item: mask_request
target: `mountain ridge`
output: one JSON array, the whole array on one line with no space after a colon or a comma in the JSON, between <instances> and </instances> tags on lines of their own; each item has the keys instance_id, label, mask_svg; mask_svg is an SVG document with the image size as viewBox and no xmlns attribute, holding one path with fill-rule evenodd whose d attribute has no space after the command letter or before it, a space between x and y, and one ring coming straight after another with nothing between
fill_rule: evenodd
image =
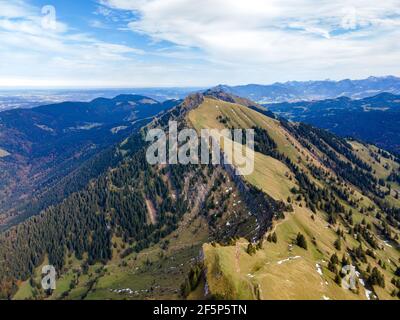
<instances>
[{"instance_id":1,"label":"mountain ridge","mask_svg":"<svg viewBox=\"0 0 400 320\"><path fill-rule=\"evenodd\" d=\"M390 283L398 265L399 205L398 199L399 185L388 176L395 177L400 165L391 154L371 146L348 141L314 127L277 120L243 105L200 94L189 96L182 104L154 119L149 128L167 128L169 120L178 120L181 125L200 130L206 127L234 129L254 128L256 132L255 174L244 177L233 176L224 166L183 166L177 165L149 166L145 159L142 133L137 133L117 146L126 159L97 177L83 190L68 197L62 204L49 208L40 215L10 230L0 238L0 258L0 268L2 295L15 298L70 299L152 299L156 298L191 299L284 299L289 298L320 299L325 297L332 299L394 299L398 289L394 283ZM355 293L340 287L336 281L342 265L332 258L334 254L355 264L364 284ZM61 288L47 294L37 286L40 277L40 265L51 263L62 271L58 280ZM243 182L251 188L245 193L240 186ZM305 293L304 282L309 290ZM380 280L386 278L384 286Z\"/></svg>"},{"instance_id":2,"label":"mountain ridge","mask_svg":"<svg viewBox=\"0 0 400 320\"><path fill-rule=\"evenodd\" d=\"M252 84L236 86L220 85L215 87L226 91L255 101L262 104L273 103L307 101L328 99L335 98L342 96L346 96L355 99L360 99L378 94L382 92L388 92L396 94L400 94L400 78L395 76L387 76L383 77L370 77L366 79L356 80L347 79L338 81L327 80L311 81L290 81L283 83L275 83L267 85Z\"/></svg>"},{"instance_id":3,"label":"mountain ridge","mask_svg":"<svg viewBox=\"0 0 400 320\"><path fill-rule=\"evenodd\" d=\"M267 104L263 106L280 116L287 118L293 121L302 121L328 130L344 137L350 137L374 144L398 154L400 151L400 133L399 129L400 119L400 95L396 95L384 92L370 97L356 100L345 97L316 101L303 101L292 103L287 103Z\"/></svg>"}]
</instances>

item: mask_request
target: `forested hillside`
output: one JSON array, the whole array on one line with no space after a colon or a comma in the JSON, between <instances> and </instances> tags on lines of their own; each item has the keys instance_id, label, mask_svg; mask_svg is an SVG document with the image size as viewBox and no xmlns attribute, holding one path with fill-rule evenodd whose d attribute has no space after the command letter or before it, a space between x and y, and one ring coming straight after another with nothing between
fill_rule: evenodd
<instances>
[{"instance_id":1,"label":"forested hillside","mask_svg":"<svg viewBox=\"0 0 400 320\"><path fill-rule=\"evenodd\" d=\"M143 96L121 95L113 99L98 98L88 103L70 102L28 109L11 110L0 113L0 148L4 153L0 158L0 230L37 213L48 205L57 203L72 192L82 189L88 182L90 178L95 178L109 166L114 165L118 162L118 155L115 155L114 145L137 131L144 125L152 120L154 116L176 105L178 101L168 101L161 103ZM58 196L55 195L54 189L58 189ZM80 169L85 162L85 170Z\"/></svg>"},{"instance_id":2,"label":"forested hillside","mask_svg":"<svg viewBox=\"0 0 400 320\"><path fill-rule=\"evenodd\" d=\"M399 261L400 188L398 180L400 164L394 155L373 146L340 138L326 131L303 124L274 119L259 106L246 100L215 90L190 96L181 104L159 117L138 133L119 143L115 151L122 158L91 182L82 191L73 193L60 204L49 207L36 216L2 234L0 241L0 278L2 297L18 299L205 299L396 299L399 291ZM147 146L143 138L148 128L166 128L170 120L177 120L180 128L255 129L255 171L247 176L235 176L235 165L149 165L144 157ZM57 290L45 293L40 287L40 267L45 264L55 265L58 272ZM342 266L355 265L357 272L357 289L349 290L342 285Z\"/></svg>"},{"instance_id":3,"label":"forested hillside","mask_svg":"<svg viewBox=\"0 0 400 320\"><path fill-rule=\"evenodd\" d=\"M388 93L382 93L375 96L357 100L353 100L346 97L342 97L335 99L316 101L307 101L292 103L284 103L265 105L268 109L282 117L295 121L301 121L330 131L343 137L350 137L374 144L382 148L398 154L400 151L400 96Z\"/></svg>"}]
</instances>

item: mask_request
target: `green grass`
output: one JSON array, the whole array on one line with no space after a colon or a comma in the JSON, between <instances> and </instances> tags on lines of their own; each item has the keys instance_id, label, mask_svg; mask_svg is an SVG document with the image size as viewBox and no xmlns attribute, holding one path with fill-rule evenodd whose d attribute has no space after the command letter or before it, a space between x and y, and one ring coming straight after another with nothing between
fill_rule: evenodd
<instances>
[{"instance_id":1,"label":"green grass","mask_svg":"<svg viewBox=\"0 0 400 320\"><path fill-rule=\"evenodd\" d=\"M343 242L341 251L337 252L333 245L338 236L331 228L327 228L327 224L323 213L318 213L312 221L309 210L302 207L296 207L294 214L288 215L286 219L278 223L275 228L278 238L278 244L265 242L262 250L250 257L246 252L248 242L243 239L238 241L239 250L234 246L223 247L218 245L214 247L206 243L204 247L206 266L208 271L207 276L208 283L212 294L233 299L256 299L255 292L259 292L260 298L270 300L294 299L307 300L320 300L326 298L335 300L352 299L362 300L366 299L364 289L360 289L358 295L338 286L334 281L334 276L327 268L330 256L336 252L340 259L345 252L345 246L351 247L360 245L349 237ZM299 232L305 235L308 245L308 251L293 245L293 241ZM386 291L376 291L381 299L388 299L391 288L389 284ZM317 271L317 263L322 269L322 277ZM314 236L317 240L316 246L311 242ZM286 260L290 257L299 257L291 260ZM386 251L388 255L392 256L392 252ZM389 278L389 273L385 276Z\"/></svg>"},{"instance_id":2,"label":"green grass","mask_svg":"<svg viewBox=\"0 0 400 320\"><path fill-rule=\"evenodd\" d=\"M278 142L278 145L282 145L279 142L282 138L282 132L278 137L276 132L281 130L277 121L244 107L234 104L218 101L211 99L206 99L204 103L189 114L189 119L197 130L206 129L216 129L221 130L226 127L217 120L218 115L222 115L229 118L233 127L251 128L255 126L268 127L271 134ZM247 181L261 189L277 200L281 200L285 201L290 194L290 189L296 186L295 182L288 179L285 175L290 172L286 165L277 160L259 153L255 153L254 166L255 169L253 173L244 177ZM222 143L221 148L225 147Z\"/></svg>"},{"instance_id":3,"label":"green grass","mask_svg":"<svg viewBox=\"0 0 400 320\"><path fill-rule=\"evenodd\" d=\"M13 298L13 300L22 300L31 299L33 296L33 289L29 282L30 281L24 281L26 282L21 283L18 291Z\"/></svg>"},{"instance_id":4,"label":"green grass","mask_svg":"<svg viewBox=\"0 0 400 320\"><path fill-rule=\"evenodd\" d=\"M348 142L352 145L354 150L359 157L361 159L365 162L369 164L376 173L375 174L376 177L386 179L390 174L392 170L396 170L399 168L399 164L389 159L387 159L378 155L380 158L380 164L371 156L370 152L377 154L379 149L374 146L370 145L365 145L355 141ZM384 168L388 164L389 169Z\"/></svg>"},{"instance_id":5,"label":"green grass","mask_svg":"<svg viewBox=\"0 0 400 320\"><path fill-rule=\"evenodd\" d=\"M337 238L336 229L345 227L340 221L333 227L328 226L326 214L320 212L314 215L314 220L310 217L314 214L304 206L295 206L295 213L287 215L286 219L278 223L275 229L279 239L278 244L267 243L265 248L252 257L245 252L248 243L244 240L240 241L240 251L235 247L227 247L204 245L207 268L207 282L212 294L232 299L253 299L257 298L270 299L367 299L362 289L358 295L341 288L334 282L334 275L326 268L332 253L337 253L340 258L344 255L347 248L359 247L359 242L346 234L340 253L335 249L333 244ZM207 128L222 129L226 126L219 122L217 117L222 116L229 119L227 127L246 128L257 126L265 129L278 145L278 150L300 166L305 172L309 172L306 166L311 162L316 166L335 174L330 170L324 167L317 158L325 156L317 149L314 155L302 147L298 141L281 127L278 121L264 116L243 106L206 98L201 106L191 111L188 118L197 130ZM290 194L290 189L297 182L288 180L287 174L291 172L287 167L277 160L256 153L254 174L244 177L247 181L261 189L274 198L285 201ZM352 143L356 153L376 171L376 176L386 178L389 172L384 166L386 162L392 169L399 166L392 161L383 159L379 165L368 153L376 150ZM307 251L295 246L290 247L299 232L305 235L308 245ZM372 201L350 185L354 192L353 199L362 199L360 205L365 208L374 205ZM378 223L374 217L362 214L353 208L355 224L365 219L371 224ZM377 253L381 259L394 258L398 262L398 253L394 253L390 247ZM321 187L328 187L325 182L309 177ZM279 264L278 262L299 255L301 258ZM383 293L377 292L381 298L387 298L390 286ZM320 265L323 273L322 277L317 271L316 263ZM351 209L348 204L341 201L347 210ZM385 276L390 278L389 270ZM315 237L316 245L312 244Z\"/></svg>"},{"instance_id":6,"label":"green grass","mask_svg":"<svg viewBox=\"0 0 400 320\"><path fill-rule=\"evenodd\" d=\"M170 242L167 250L162 250L158 244L145 250L138 254L133 254L123 259L115 252L112 260L105 266L104 273L98 277L97 281L88 294L86 288L89 279L94 279L95 275L93 277L84 279L80 278L79 284L69 295L68 299L79 299L87 293L85 299L90 300L104 300L113 299L117 300L134 299L178 299L180 296L180 287L189 271L194 258L199 255L202 244L207 241L208 233L206 225L202 219L196 219L192 220L186 217L179 229L167 238ZM118 293L114 291L128 288L135 292L134 294ZM120 239L115 239L112 240L120 243Z\"/></svg>"}]
</instances>

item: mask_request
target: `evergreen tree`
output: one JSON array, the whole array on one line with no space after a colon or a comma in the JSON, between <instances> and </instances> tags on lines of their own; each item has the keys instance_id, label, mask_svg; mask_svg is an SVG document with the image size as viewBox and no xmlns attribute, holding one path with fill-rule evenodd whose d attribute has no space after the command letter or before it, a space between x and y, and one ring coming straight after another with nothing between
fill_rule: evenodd
<instances>
[{"instance_id":1,"label":"evergreen tree","mask_svg":"<svg viewBox=\"0 0 400 320\"><path fill-rule=\"evenodd\" d=\"M303 234L299 233L298 234L296 238L296 242L297 246L298 246L306 250L308 249L307 242Z\"/></svg>"},{"instance_id":2,"label":"evergreen tree","mask_svg":"<svg viewBox=\"0 0 400 320\"><path fill-rule=\"evenodd\" d=\"M334 243L334 248L335 246L336 250L341 251L341 241L339 237Z\"/></svg>"}]
</instances>

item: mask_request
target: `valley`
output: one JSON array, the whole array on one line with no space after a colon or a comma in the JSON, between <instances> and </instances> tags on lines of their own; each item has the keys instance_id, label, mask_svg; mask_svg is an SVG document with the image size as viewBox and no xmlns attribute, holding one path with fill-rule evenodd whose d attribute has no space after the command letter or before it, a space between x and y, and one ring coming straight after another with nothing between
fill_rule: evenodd
<instances>
[{"instance_id":1,"label":"valley","mask_svg":"<svg viewBox=\"0 0 400 320\"><path fill-rule=\"evenodd\" d=\"M35 215L48 206L61 200L73 192L78 191L110 165L116 164L121 158L113 151L113 146L138 130L144 125L152 120L154 116L172 107L180 102L173 100L160 103L147 97L131 95L121 95L111 99L100 98L89 102L68 102L29 109L20 109L0 112L0 229L4 229L31 216ZM85 170L79 170L86 164Z\"/></svg>"},{"instance_id":2,"label":"valley","mask_svg":"<svg viewBox=\"0 0 400 320\"><path fill-rule=\"evenodd\" d=\"M305 101L293 103L282 103L265 105L269 110L282 117L295 121L304 122L320 128L326 129L345 138L351 138L371 143L391 152L398 154L400 149L399 131L400 117L400 96L387 93L381 93L381 94L357 100L344 97L333 99L314 101Z\"/></svg>"}]
</instances>

